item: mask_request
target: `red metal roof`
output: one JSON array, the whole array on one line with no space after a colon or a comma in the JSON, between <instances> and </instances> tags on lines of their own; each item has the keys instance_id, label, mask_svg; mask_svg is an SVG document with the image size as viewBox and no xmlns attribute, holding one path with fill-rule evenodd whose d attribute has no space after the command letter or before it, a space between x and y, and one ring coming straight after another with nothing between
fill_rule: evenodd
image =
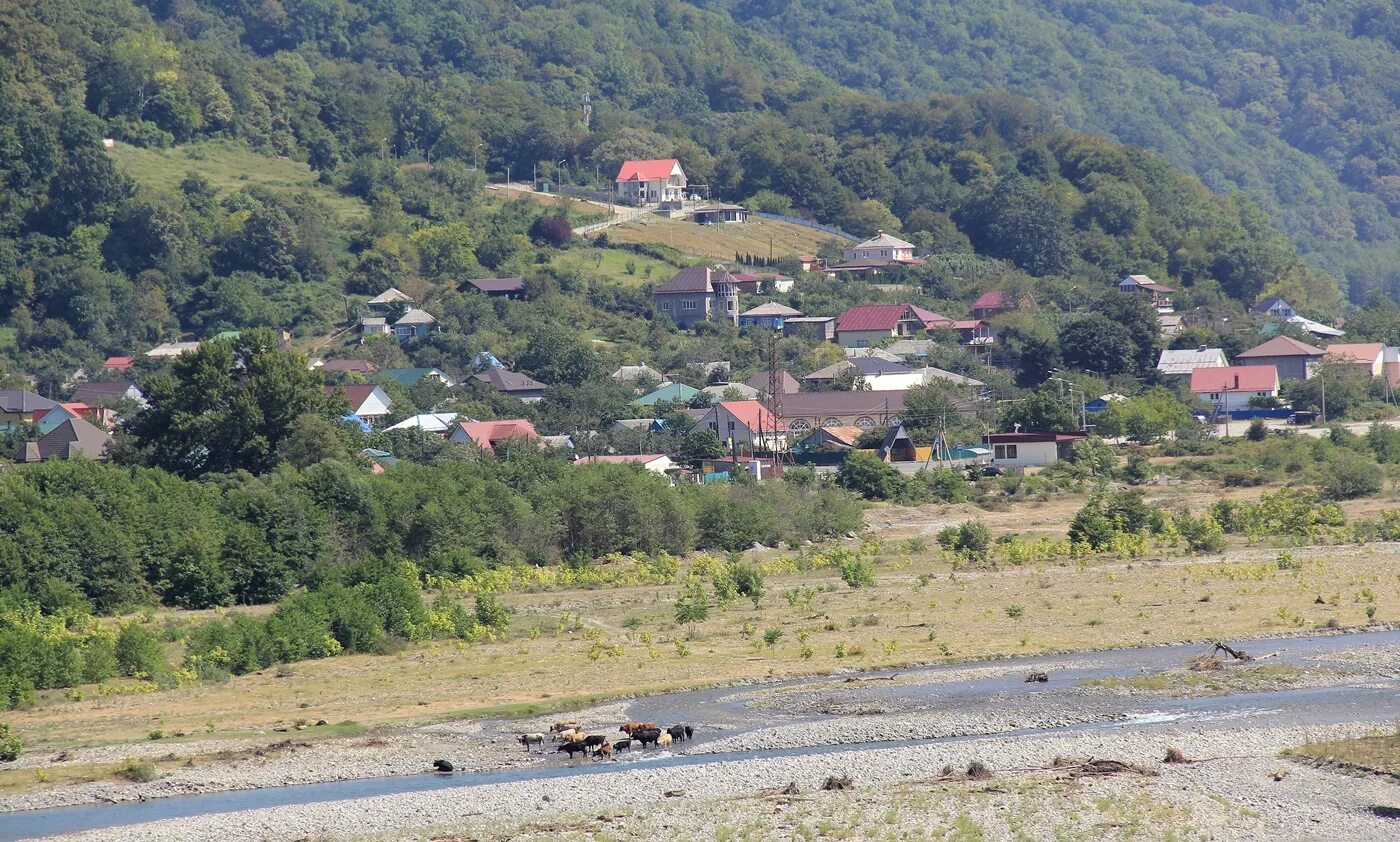
<instances>
[{"instance_id":1,"label":"red metal roof","mask_svg":"<svg viewBox=\"0 0 1400 842\"><path fill-rule=\"evenodd\" d=\"M1335 343L1328 346L1325 350L1326 355L1343 362L1356 363L1371 365L1384 353L1384 345L1380 343Z\"/></svg>"},{"instance_id":2,"label":"red metal roof","mask_svg":"<svg viewBox=\"0 0 1400 842\"><path fill-rule=\"evenodd\" d=\"M954 321L952 327L958 330L972 330L982 326L984 323L979 319L969 319L967 320L958 320Z\"/></svg>"},{"instance_id":3,"label":"red metal roof","mask_svg":"<svg viewBox=\"0 0 1400 842\"><path fill-rule=\"evenodd\" d=\"M537 440L541 437L528 419L510 419L509 420L466 422L459 422L458 426L470 438L472 442L485 449L491 449L494 444L513 438L521 438Z\"/></svg>"},{"instance_id":4,"label":"red metal roof","mask_svg":"<svg viewBox=\"0 0 1400 842\"><path fill-rule=\"evenodd\" d=\"M586 456L578 460L573 464L624 464L635 463L645 465L660 459L667 458L665 454L608 454L600 455Z\"/></svg>"},{"instance_id":5,"label":"red metal roof","mask_svg":"<svg viewBox=\"0 0 1400 842\"><path fill-rule=\"evenodd\" d=\"M678 163L677 159L653 159L651 160L624 160L615 181L648 180L667 180Z\"/></svg>"},{"instance_id":6,"label":"red metal roof","mask_svg":"<svg viewBox=\"0 0 1400 842\"><path fill-rule=\"evenodd\" d=\"M1217 393L1231 391L1275 391L1278 387L1278 377L1276 367L1272 365L1254 365L1248 366L1213 367L1199 367L1192 370L1191 375L1190 389L1192 393Z\"/></svg>"},{"instance_id":7,"label":"red metal roof","mask_svg":"<svg viewBox=\"0 0 1400 842\"><path fill-rule=\"evenodd\" d=\"M906 305L893 304L891 305L867 305L851 307L837 317L836 331L845 331L894 330L907 309Z\"/></svg>"},{"instance_id":8,"label":"red metal roof","mask_svg":"<svg viewBox=\"0 0 1400 842\"><path fill-rule=\"evenodd\" d=\"M123 372L131 368L134 364L134 357L128 356L110 356L104 363L104 368L112 369Z\"/></svg>"},{"instance_id":9,"label":"red metal roof","mask_svg":"<svg viewBox=\"0 0 1400 842\"><path fill-rule=\"evenodd\" d=\"M990 291L983 294L972 303L972 309L1016 309L1016 300L1008 293L1000 291Z\"/></svg>"},{"instance_id":10,"label":"red metal roof","mask_svg":"<svg viewBox=\"0 0 1400 842\"><path fill-rule=\"evenodd\" d=\"M1323 350L1286 336L1277 336L1261 344L1237 355L1237 359L1280 357L1291 356L1323 356Z\"/></svg>"},{"instance_id":11,"label":"red metal roof","mask_svg":"<svg viewBox=\"0 0 1400 842\"><path fill-rule=\"evenodd\" d=\"M737 421L743 424L751 431L756 433L766 430L772 431L777 428L777 422L771 411L759 401L731 401L721 402L718 406L723 408L735 417Z\"/></svg>"}]
</instances>

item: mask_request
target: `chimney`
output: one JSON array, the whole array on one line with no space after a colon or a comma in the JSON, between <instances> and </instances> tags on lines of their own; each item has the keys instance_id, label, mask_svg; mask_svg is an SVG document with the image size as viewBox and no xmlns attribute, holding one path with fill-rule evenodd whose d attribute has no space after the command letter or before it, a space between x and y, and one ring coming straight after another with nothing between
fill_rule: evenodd
<instances>
[{"instance_id":1,"label":"chimney","mask_svg":"<svg viewBox=\"0 0 1400 842\"><path fill-rule=\"evenodd\" d=\"M876 233L877 238L884 235L884 233L883 229L877 229L877 235Z\"/></svg>"},{"instance_id":2,"label":"chimney","mask_svg":"<svg viewBox=\"0 0 1400 842\"><path fill-rule=\"evenodd\" d=\"M1197 351L1199 353L1203 353L1207 351L1208 347L1204 344L1198 346Z\"/></svg>"}]
</instances>

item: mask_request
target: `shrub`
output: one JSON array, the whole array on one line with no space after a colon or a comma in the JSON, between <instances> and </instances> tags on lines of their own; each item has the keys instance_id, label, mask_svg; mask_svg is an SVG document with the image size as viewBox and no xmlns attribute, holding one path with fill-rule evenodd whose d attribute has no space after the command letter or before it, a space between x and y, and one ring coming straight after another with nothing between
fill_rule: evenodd
<instances>
[{"instance_id":1,"label":"shrub","mask_svg":"<svg viewBox=\"0 0 1400 842\"><path fill-rule=\"evenodd\" d=\"M766 629L763 635L763 641L768 646L774 646L781 638L783 634L781 629L775 627Z\"/></svg>"},{"instance_id":2,"label":"shrub","mask_svg":"<svg viewBox=\"0 0 1400 842\"><path fill-rule=\"evenodd\" d=\"M145 625L133 622L124 624L116 639L114 654L120 672L124 675L132 677L153 677L169 670L159 640Z\"/></svg>"},{"instance_id":3,"label":"shrub","mask_svg":"<svg viewBox=\"0 0 1400 842\"><path fill-rule=\"evenodd\" d=\"M731 562L726 568L725 574L733 584L735 592L739 595L749 597L757 607L764 593L764 578L761 572L754 566L741 562Z\"/></svg>"},{"instance_id":4,"label":"shrub","mask_svg":"<svg viewBox=\"0 0 1400 842\"><path fill-rule=\"evenodd\" d=\"M949 526L939 532L937 538L940 545L944 550L969 561L985 563L990 557L992 543L989 530L981 521L968 521L956 526Z\"/></svg>"},{"instance_id":5,"label":"shrub","mask_svg":"<svg viewBox=\"0 0 1400 842\"><path fill-rule=\"evenodd\" d=\"M709 604L703 583L698 577L689 577L682 588L681 593L676 602L675 607L676 623L685 624L703 621L708 617Z\"/></svg>"},{"instance_id":6,"label":"shrub","mask_svg":"<svg viewBox=\"0 0 1400 842\"><path fill-rule=\"evenodd\" d=\"M1267 436L1268 432L1263 420L1259 418L1255 418L1250 423L1247 428L1245 436L1247 440L1255 442L1263 441Z\"/></svg>"},{"instance_id":7,"label":"shrub","mask_svg":"<svg viewBox=\"0 0 1400 842\"><path fill-rule=\"evenodd\" d=\"M22 749L21 740L8 723L0 723L0 762L12 762L20 756Z\"/></svg>"},{"instance_id":8,"label":"shrub","mask_svg":"<svg viewBox=\"0 0 1400 842\"><path fill-rule=\"evenodd\" d=\"M157 773L153 764L149 762L141 762L128 757L123 764L114 771L115 775L130 781L141 783L148 782L156 779Z\"/></svg>"},{"instance_id":9,"label":"shrub","mask_svg":"<svg viewBox=\"0 0 1400 842\"><path fill-rule=\"evenodd\" d=\"M842 561L840 568L843 581L852 588L870 587L875 585L875 578L872 566L868 563L857 558L851 558Z\"/></svg>"},{"instance_id":10,"label":"shrub","mask_svg":"<svg viewBox=\"0 0 1400 842\"><path fill-rule=\"evenodd\" d=\"M1024 606L1020 605L1009 605L1004 607L1004 612L1007 617L1014 619L1022 617L1025 611Z\"/></svg>"},{"instance_id":11,"label":"shrub","mask_svg":"<svg viewBox=\"0 0 1400 842\"><path fill-rule=\"evenodd\" d=\"M1371 495L1380 491L1382 486L1382 472L1376 463L1350 450L1338 449L1333 452L1322 466L1322 476L1319 485L1325 497L1332 500L1347 500Z\"/></svg>"},{"instance_id":12,"label":"shrub","mask_svg":"<svg viewBox=\"0 0 1400 842\"><path fill-rule=\"evenodd\" d=\"M947 468L925 469L916 472L915 479L923 484L930 496L939 502L950 503L967 502L971 497L971 490L964 473Z\"/></svg>"},{"instance_id":13,"label":"shrub","mask_svg":"<svg viewBox=\"0 0 1400 842\"><path fill-rule=\"evenodd\" d=\"M492 629L504 629L509 625L511 610L506 606L494 595L485 593L476 594L474 609L477 621L483 626Z\"/></svg>"},{"instance_id":14,"label":"shrub","mask_svg":"<svg viewBox=\"0 0 1400 842\"><path fill-rule=\"evenodd\" d=\"M894 468L871 453L854 450L848 453L838 469L836 481L839 486L871 500L888 500L907 494L907 479Z\"/></svg>"},{"instance_id":15,"label":"shrub","mask_svg":"<svg viewBox=\"0 0 1400 842\"><path fill-rule=\"evenodd\" d=\"M1198 518L1184 512L1175 518L1174 523L1177 530L1186 543L1189 552L1217 552L1224 547L1223 529L1208 512Z\"/></svg>"},{"instance_id":16,"label":"shrub","mask_svg":"<svg viewBox=\"0 0 1400 842\"><path fill-rule=\"evenodd\" d=\"M1123 470L1123 477L1130 485L1140 485L1151 479L1154 474L1152 467L1146 454L1140 450L1135 450L1129 454L1126 464Z\"/></svg>"}]
</instances>

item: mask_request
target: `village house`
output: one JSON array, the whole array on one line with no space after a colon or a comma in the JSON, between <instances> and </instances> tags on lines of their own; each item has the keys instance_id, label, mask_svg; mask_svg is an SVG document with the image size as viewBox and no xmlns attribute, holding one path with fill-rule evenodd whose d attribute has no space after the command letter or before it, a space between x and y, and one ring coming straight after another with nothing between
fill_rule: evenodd
<instances>
[{"instance_id":1,"label":"village house","mask_svg":"<svg viewBox=\"0 0 1400 842\"><path fill-rule=\"evenodd\" d=\"M852 306L837 317L835 335L837 343L846 348L862 348L874 346L889 338L924 336L930 329L941 327L952 327L953 320L916 306L905 304Z\"/></svg>"},{"instance_id":2,"label":"village house","mask_svg":"<svg viewBox=\"0 0 1400 842\"><path fill-rule=\"evenodd\" d=\"M198 350L201 344L197 341L183 341L179 342L168 342L159 344L146 352L145 357L152 359L170 359L178 357L186 353Z\"/></svg>"},{"instance_id":3,"label":"village house","mask_svg":"<svg viewBox=\"0 0 1400 842\"><path fill-rule=\"evenodd\" d=\"M324 373L353 374L369 377L377 374L380 370L379 366L372 361L361 359L334 359L330 360L319 360L312 364L312 368Z\"/></svg>"},{"instance_id":4,"label":"village house","mask_svg":"<svg viewBox=\"0 0 1400 842\"><path fill-rule=\"evenodd\" d=\"M72 401L92 406L110 406L124 399L128 399L142 406L147 405L144 394L136 384L122 380L115 381L91 381L80 384L76 387L72 396Z\"/></svg>"},{"instance_id":5,"label":"village house","mask_svg":"<svg viewBox=\"0 0 1400 842\"><path fill-rule=\"evenodd\" d=\"M804 437L818 427L856 427L863 430L899 424L905 409L905 391L876 392L868 391L828 391L824 392L802 392L783 396L780 407L780 422L785 430L794 435Z\"/></svg>"},{"instance_id":6,"label":"village house","mask_svg":"<svg viewBox=\"0 0 1400 842\"><path fill-rule=\"evenodd\" d=\"M512 278L470 279L465 281L465 285L490 297L504 298L514 300L525 300L526 287L523 278Z\"/></svg>"},{"instance_id":7,"label":"village house","mask_svg":"<svg viewBox=\"0 0 1400 842\"><path fill-rule=\"evenodd\" d=\"M447 440L460 444L474 444L485 452L503 456L499 448L513 440L534 441L537 447L544 447L541 437L528 419L508 419L494 421L458 422L453 428Z\"/></svg>"},{"instance_id":8,"label":"village house","mask_svg":"<svg viewBox=\"0 0 1400 842\"><path fill-rule=\"evenodd\" d=\"M1168 339L1182 332L1184 325L1183 317L1179 314L1173 313L1159 313L1157 317L1159 326L1160 335L1164 338Z\"/></svg>"},{"instance_id":9,"label":"village house","mask_svg":"<svg viewBox=\"0 0 1400 842\"><path fill-rule=\"evenodd\" d=\"M1203 345L1193 349L1165 349L1161 352L1156 369L1163 377L1188 377L1195 368L1209 367L1219 368L1228 366L1228 362L1222 349L1218 348L1209 348Z\"/></svg>"},{"instance_id":10,"label":"village house","mask_svg":"<svg viewBox=\"0 0 1400 842\"><path fill-rule=\"evenodd\" d=\"M611 378L618 383L636 388L639 382L645 381L651 384L665 385L672 381L667 380L662 373L645 364L637 365L623 365L611 374Z\"/></svg>"},{"instance_id":11,"label":"village house","mask_svg":"<svg viewBox=\"0 0 1400 842\"><path fill-rule=\"evenodd\" d=\"M581 457L572 463L577 466L604 464L635 464L648 471L664 476L679 471L680 466L676 465L670 457L664 454L607 454Z\"/></svg>"},{"instance_id":12,"label":"village house","mask_svg":"<svg viewBox=\"0 0 1400 842\"><path fill-rule=\"evenodd\" d=\"M996 343L996 336L994 328L986 322L980 319L975 318L966 320L956 320L946 328L957 331L959 335L959 344L976 349L984 349Z\"/></svg>"},{"instance_id":13,"label":"village house","mask_svg":"<svg viewBox=\"0 0 1400 842\"><path fill-rule=\"evenodd\" d=\"M456 412L421 413L396 423L386 428L388 430L406 430L413 429L436 434L443 438L458 423L464 421L471 422L476 421Z\"/></svg>"},{"instance_id":14,"label":"village house","mask_svg":"<svg viewBox=\"0 0 1400 842\"><path fill-rule=\"evenodd\" d=\"M780 449L786 442L779 429L778 420L768 408L756 400L723 401L711 407L700 416L692 431L708 429L716 434L727 448L742 446L747 449L772 450Z\"/></svg>"},{"instance_id":15,"label":"village house","mask_svg":"<svg viewBox=\"0 0 1400 842\"><path fill-rule=\"evenodd\" d=\"M744 383L722 382L708 385L700 390L701 394L710 396L713 402L728 400L757 400L760 395L759 390Z\"/></svg>"},{"instance_id":16,"label":"village house","mask_svg":"<svg viewBox=\"0 0 1400 842\"><path fill-rule=\"evenodd\" d=\"M745 381L745 385L755 390L759 395L765 399L769 397L770 385L770 379L768 370L760 370ZM777 371L777 390L780 395L794 394L800 391L800 382L786 371Z\"/></svg>"},{"instance_id":17,"label":"village house","mask_svg":"<svg viewBox=\"0 0 1400 842\"><path fill-rule=\"evenodd\" d=\"M689 404L701 391L686 384L673 382L658 388L632 401L632 405L650 407L660 403L682 403Z\"/></svg>"},{"instance_id":18,"label":"village house","mask_svg":"<svg viewBox=\"0 0 1400 842\"><path fill-rule=\"evenodd\" d=\"M623 162L615 179L615 186L618 202L638 206L658 206L664 203L679 203L683 201L687 184L687 179L678 159L651 159L647 160L630 160Z\"/></svg>"},{"instance_id":19,"label":"village house","mask_svg":"<svg viewBox=\"0 0 1400 842\"><path fill-rule=\"evenodd\" d=\"M740 293L745 295L774 294L790 292L795 285L795 279L775 272L734 272L730 274L736 282Z\"/></svg>"},{"instance_id":20,"label":"village house","mask_svg":"<svg viewBox=\"0 0 1400 842\"><path fill-rule=\"evenodd\" d=\"M1323 359L1325 352L1321 349L1287 336L1277 336L1236 356L1236 366L1274 366L1280 380L1304 380L1310 378L1316 365Z\"/></svg>"},{"instance_id":21,"label":"village house","mask_svg":"<svg viewBox=\"0 0 1400 842\"><path fill-rule=\"evenodd\" d=\"M699 224L710 225L732 223L745 223L749 221L750 211L743 206L723 203L712 203L696 209L692 215L693 220Z\"/></svg>"},{"instance_id":22,"label":"village house","mask_svg":"<svg viewBox=\"0 0 1400 842\"><path fill-rule=\"evenodd\" d=\"M703 321L727 321L737 325L739 312L739 290L736 280L725 269L706 267L692 267L681 270L665 283L653 290L652 297L657 314L669 317L679 328L688 329Z\"/></svg>"},{"instance_id":23,"label":"village house","mask_svg":"<svg viewBox=\"0 0 1400 842\"><path fill-rule=\"evenodd\" d=\"M1148 296L1155 309L1160 313L1167 313L1172 311L1173 307L1170 297L1177 290L1157 283L1147 275L1129 275L1118 282L1117 286L1120 292L1126 294L1140 294Z\"/></svg>"},{"instance_id":24,"label":"village house","mask_svg":"<svg viewBox=\"0 0 1400 842\"><path fill-rule=\"evenodd\" d=\"M17 460L25 463L46 461L50 459L62 459L83 458L98 461L105 461L112 438L106 431L95 426L82 418L70 418L63 421L36 441L26 442Z\"/></svg>"},{"instance_id":25,"label":"village house","mask_svg":"<svg viewBox=\"0 0 1400 842\"><path fill-rule=\"evenodd\" d=\"M371 384L347 384L343 385L324 385L324 390L328 393L340 393L345 396L349 405L351 414L373 427L387 418L390 413L393 402L380 386Z\"/></svg>"},{"instance_id":26,"label":"village house","mask_svg":"<svg viewBox=\"0 0 1400 842\"><path fill-rule=\"evenodd\" d=\"M392 323L392 332L399 341L403 342L409 339L425 337L434 332L437 326L437 321L432 315L418 308L410 308L397 320Z\"/></svg>"},{"instance_id":27,"label":"village house","mask_svg":"<svg viewBox=\"0 0 1400 842\"><path fill-rule=\"evenodd\" d=\"M105 431L111 430L115 425L116 417L110 407L101 406L95 407L79 402L59 403L35 420L35 426L40 435L45 435L66 421L80 419L92 424Z\"/></svg>"},{"instance_id":28,"label":"village house","mask_svg":"<svg viewBox=\"0 0 1400 842\"><path fill-rule=\"evenodd\" d=\"M491 387L497 391L527 403L537 402L543 398L548 386L522 373L514 372L501 368L491 368L484 372L473 375L474 379Z\"/></svg>"},{"instance_id":29,"label":"village house","mask_svg":"<svg viewBox=\"0 0 1400 842\"><path fill-rule=\"evenodd\" d=\"M378 312L386 312L401 303L408 305L413 304L413 299L401 290L391 287L368 301L367 306L372 310Z\"/></svg>"},{"instance_id":30,"label":"village house","mask_svg":"<svg viewBox=\"0 0 1400 842\"><path fill-rule=\"evenodd\" d=\"M803 316L786 318L783 324L783 333L785 337L803 337L821 341L835 341L835 317L817 317Z\"/></svg>"},{"instance_id":31,"label":"village house","mask_svg":"<svg viewBox=\"0 0 1400 842\"><path fill-rule=\"evenodd\" d=\"M876 237L843 249L843 262L827 266L824 271L831 278L844 274L864 277L877 275L891 266L910 265L920 262L914 257L914 244L887 234L882 230L877 232Z\"/></svg>"},{"instance_id":32,"label":"village house","mask_svg":"<svg viewBox=\"0 0 1400 842\"><path fill-rule=\"evenodd\" d=\"M1286 321L1300 314L1280 296L1270 296L1257 303L1251 310L1254 315Z\"/></svg>"},{"instance_id":33,"label":"village house","mask_svg":"<svg viewBox=\"0 0 1400 842\"><path fill-rule=\"evenodd\" d=\"M103 369L114 371L125 375L135 364L135 358L131 356L110 356L103 362Z\"/></svg>"},{"instance_id":34,"label":"village house","mask_svg":"<svg viewBox=\"0 0 1400 842\"><path fill-rule=\"evenodd\" d=\"M57 402L25 390L0 390L0 432L8 432L19 426L36 422L39 417L57 405Z\"/></svg>"},{"instance_id":35,"label":"village house","mask_svg":"<svg viewBox=\"0 0 1400 842\"><path fill-rule=\"evenodd\" d=\"M739 315L738 324L741 328L754 327L778 331L782 330L786 319L802 316L802 312L794 308L774 302L768 302L750 309Z\"/></svg>"},{"instance_id":36,"label":"village house","mask_svg":"<svg viewBox=\"0 0 1400 842\"><path fill-rule=\"evenodd\" d=\"M1334 343L1326 347L1324 361L1340 363L1371 378L1380 377L1382 373L1385 347L1382 343Z\"/></svg>"},{"instance_id":37,"label":"village house","mask_svg":"<svg viewBox=\"0 0 1400 842\"><path fill-rule=\"evenodd\" d=\"M1018 295L1002 291L990 291L982 294L971 304L971 315L974 320L988 321L1000 314L1017 310L1033 310L1035 306L1031 298L1025 294Z\"/></svg>"},{"instance_id":38,"label":"village house","mask_svg":"<svg viewBox=\"0 0 1400 842\"><path fill-rule=\"evenodd\" d=\"M383 375L392 379L406 387L411 386L425 378L436 380L449 388L455 385L454 381L441 370L434 367L412 367L408 368L388 368L383 371Z\"/></svg>"},{"instance_id":39,"label":"village house","mask_svg":"<svg viewBox=\"0 0 1400 842\"><path fill-rule=\"evenodd\" d=\"M1277 399L1279 392L1279 380L1277 369L1271 365L1209 367L1192 370L1190 381L1190 393L1213 405L1220 412L1233 413L1251 409L1257 399Z\"/></svg>"},{"instance_id":40,"label":"village house","mask_svg":"<svg viewBox=\"0 0 1400 842\"><path fill-rule=\"evenodd\" d=\"M1017 432L992 433L983 437L983 441L992 451L992 464L999 467L1010 468L1044 467L1071 456L1074 443L1088 438L1087 434L1080 432Z\"/></svg>"}]
</instances>

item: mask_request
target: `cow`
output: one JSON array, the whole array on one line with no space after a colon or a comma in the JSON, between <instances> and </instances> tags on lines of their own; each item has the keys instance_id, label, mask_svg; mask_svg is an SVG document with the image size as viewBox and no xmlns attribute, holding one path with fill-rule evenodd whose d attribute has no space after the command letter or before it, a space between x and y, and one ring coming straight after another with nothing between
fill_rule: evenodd
<instances>
[{"instance_id":1,"label":"cow","mask_svg":"<svg viewBox=\"0 0 1400 842\"><path fill-rule=\"evenodd\" d=\"M657 747L666 747L671 745L673 741L672 734L663 732L658 736L657 743Z\"/></svg>"},{"instance_id":2,"label":"cow","mask_svg":"<svg viewBox=\"0 0 1400 842\"><path fill-rule=\"evenodd\" d=\"M567 742L556 748L556 752L567 752L569 757L571 761L575 753L582 753L587 754L589 749L580 742Z\"/></svg>"},{"instance_id":3,"label":"cow","mask_svg":"<svg viewBox=\"0 0 1400 842\"><path fill-rule=\"evenodd\" d=\"M676 725L666 729L667 733L674 741L679 742L685 740L685 728L681 725Z\"/></svg>"},{"instance_id":4,"label":"cow","mask_svg":"<svg viewBox=\"0 0 1400 842\"><path fill-rule=\"evenodd\" d=\"M562 732L570 730L576 730L580 726L578 722L571 721L567 722L557 722L550 726L549 731L552 732Z\"/></svg>"},{"instance_id":5,"label":"cow","mask_svg":"<svg viewBox=\"0 0 1400 842\"><path fill-rule=\"evenodd\" d=\"M689 740L693 739L694 728L690 725L684 725L685 738Z\"/></svg>"},{"instance_id":6,"label":"cow","mask_svg":"<svg viewBox=\"0 0 1400 842\"><path fill-rule=\"evenodd\" d=\"M528 733L520 735L519 741L529 752L531 745L539 745L542 751L544 750L545 734L541 733Z\"/></svg>"},{"instance_id":7,"label":"cow","mask_svg":"<svg viewBox=\"0 0 1400 842\"><path fill-rule=\"evenodd\" d=\"M598 748L596 756L597 759L610 759L612 756L612 746L605 740Z\"/></svg>"},{"instance_id":8,"label":"cow","mask_svg":"<svg viewBox=\"0 0 1400 842\"><path fill-rule=\"evenodd\" d=\"M643 748L650 744L655 744L659 739L662 733L659 729L654 728L650 729L644 729L633 732L632 737L633 740L640 743Z\"/></svg>"},{"instance_id":9,"label":"cow","mask_svg":"<svg viewBox=\"0 0 1400 842\"><path fill-rule=\"evenodd\" d=\"M631 750L632 741L631 737L626 739L618 739L613 745L614 750L618 752Z\"/></svg>"},{"instance_id":10,"label":"cow","mask_svg":"<svg viewBox=\"0 0 1400 842\"><path fill-rule=\"evenodd\" d=\"M584 733L576 729L569 729L555 734L554 739L557 742L568 742L573 741L577 738L581 739Z\"/></svg>"},{"instance_id":11,"label":"cow","mask_svg":"<svg viewBox=\"0 0 1400 842\"><path fill-rule=\"evenodd\" d=\"M635 731L656 728L655 722L630 722L620 726L619 731L623 733L631 734Z\"/></svg>"}]
</instances>

